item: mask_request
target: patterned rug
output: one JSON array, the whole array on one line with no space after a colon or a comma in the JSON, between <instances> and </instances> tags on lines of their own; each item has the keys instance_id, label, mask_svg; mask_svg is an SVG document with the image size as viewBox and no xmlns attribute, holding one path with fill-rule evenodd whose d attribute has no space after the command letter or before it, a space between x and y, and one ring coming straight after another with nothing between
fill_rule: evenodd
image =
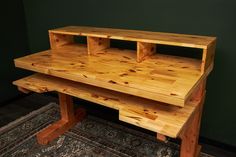
<instances>
[{"instance_id":1,"label":"patterned rug","mask_svg":"<svg viewBox=\"0 0 236 157\"><path fill-rule=\"evenodd\" d=\"M164 143L156 140L156 138L150 135L130 129L126 127L103 120L89 115L80 123L60 137L49 144L45 146L37 144L35 134L40 130L49 124L59 119L60 115L59 114L58 105L54 103L50 103L50 104L23 117L1 128L0 129L0 156L5 157L78 157L175 157L179 156L179 145L170 142ZM213 157L204 153L201 153L201 157Z\"/></svg>"}]
</instances>

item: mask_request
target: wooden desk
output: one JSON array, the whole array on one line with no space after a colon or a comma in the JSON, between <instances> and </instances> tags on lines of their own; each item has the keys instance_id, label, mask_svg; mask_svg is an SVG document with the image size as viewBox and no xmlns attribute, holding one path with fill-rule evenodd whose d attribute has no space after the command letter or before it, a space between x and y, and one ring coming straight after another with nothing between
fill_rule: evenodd
<instances>
[{"instance_id":1,"label":"wooden desk","mask_svg":"<svg viewBox=\"0 0 236 157\"><path fill-rule=\"evenodd\" d=\"M205 95L205 89L206 79L213 67L213 63L216 40L216 38L212 37L186 35L128 30L70 26L49 31L51 49L16 59L15 62L16 67L38 72L30 76L13 82L21 91L26 92L32 91L40 93L53 91L57 91L59 95L61 109L62 119L46 128L37 135L39 143L46 144L73 126L85 116L85 110L80 108L76 111L73 110L73 104L71 96L80 98L100 104L104 106L119 110L119 120L156 132L158 139L165 140L167 136L173 138L182 138L181 151L181 157L189 157L197 156L200 150L198 143L199 132L201 116ZM158 44L171 45L202 49L202 59L197 59L167 55L158 53ZM114 48L110 46L110 39L131 41L137 43L137 50L129 50ZM74 36L85 36L87 39L87 44L75 43Z\"/></svg>"}]
</instances>

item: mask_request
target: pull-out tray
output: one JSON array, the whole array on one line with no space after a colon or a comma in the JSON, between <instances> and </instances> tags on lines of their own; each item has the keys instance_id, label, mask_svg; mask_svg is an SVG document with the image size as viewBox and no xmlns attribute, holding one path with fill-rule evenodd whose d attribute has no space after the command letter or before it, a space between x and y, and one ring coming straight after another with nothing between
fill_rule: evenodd
<instances>
[{"instance_id":1,"label":"pull-out tray","mask_svg":"<svg viewBox=\"0 0 236 157\"><path fill-rule=\"evenodd\" d=\"M174 138L178 137L181 132L186 126L188 122L198 107L199 101L190 100L183 108L171 105L167 105L159 102L130 95L118 92L85 84L64 79L46 75L42 74L35 74L30 76L13 82L13 84L24 90L28 90L40 93L55 91L66 94L83 99L105 106L118 110L119 110L119 119L126 122L170 137Z\"/></svg>"}]
</instances>

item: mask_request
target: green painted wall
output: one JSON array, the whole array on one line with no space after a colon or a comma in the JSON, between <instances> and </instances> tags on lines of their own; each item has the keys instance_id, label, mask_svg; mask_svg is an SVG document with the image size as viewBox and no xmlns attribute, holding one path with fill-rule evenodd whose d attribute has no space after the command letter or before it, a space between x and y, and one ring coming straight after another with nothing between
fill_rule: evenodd
<instances>
[{"instance_id":1,"label":"green painted wall","mask_svg":"<svg viewBox=\"0 0 236 157\"><path fill-rule=\"evenodd\" d=\"M190 1L189 0L175 1L167 0L163 1L153 0L121 0L117 1L105 0L72 0L68 1L64 0L37 1L27 0L23 0L24 3L30 48L32 52L46 49L49 47L47 31L49 29L69 25L83 25L103 27L109 27L157 31L183 33L189 34L212 35L218 37L217 47L216 51L215 68L209 78L207 88L207 97L202 121L201 136L236 146L236 103L235 99L236 77L236 66L235 61L236 55L235 51L236 21L236 0L230 0L226 1L220 0Z\"/></svg>"},{"instance_id":2,"label":"green painted wall","mask_svg":"<svg viewBox=\"0 0 236 157\"><path fill-rule=\"evenodd\" d=\"M16 0L14 1L7 1L1 2L0 9L0 22L1 20L0 29L1 34L0 41L0 106L4 102L15 97L19 94L15 86L12 85L12 81L18 78L23 76L26 72L18 70L14 67L13 59L21 56L25 55L28 50L27 33L25 22L24 10L22 0Z\"/></svg>"}]
</instances>

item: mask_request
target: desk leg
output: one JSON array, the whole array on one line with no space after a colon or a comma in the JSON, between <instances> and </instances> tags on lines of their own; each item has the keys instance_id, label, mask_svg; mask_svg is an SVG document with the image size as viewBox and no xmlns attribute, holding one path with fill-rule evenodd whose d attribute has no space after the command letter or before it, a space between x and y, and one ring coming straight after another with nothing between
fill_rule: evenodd
<instances>
[{"instance_id":1,"label":"desk leg","mask_svg":"<svg viewBox=\"0 0 236 157\"><path fill-rule=\"evenodd\" d=\"M76 112L74 112L73 101L71 96L65 94L59 93L59 102L61 115L61 119L58 121L50 125L41 131L35 136L37 136L37 140L39 144L43 144L43 145L47 144L56 138L64 133L71 128L78 122L82 120L86 114L86 111L82 108L77 109Z\"/></svg>"},{"instance_id":2,"label":"desk leg","mask_svg":"<svg viewBox=\"0 0 236 157\"><path fill-rule=\"evenodd\" d=\"M199 130L200 122L200 107L197 112L195 114L192 120L192 121L189 125L184 134L182 135L181 140L180 153L180 157L198 157L198 156L200 152L200 145L198 145Z\"/></svg>"},{"instance_id":3,"label":"desk leg","mask_svg":"<svg viewBox=\"0 0 236 157\"><path fill-rule=\"evenodd\" d=\"M204 101L205 101L205 80L200 86L199 90L196 93L193 97L193 99L201 100L194 114L189 122L187 127L183 134L181 136L180 157L199 157L200 153L201 147L198 143L199 135L201 120L202 113Z\"/></svg>"}]
</instances>

